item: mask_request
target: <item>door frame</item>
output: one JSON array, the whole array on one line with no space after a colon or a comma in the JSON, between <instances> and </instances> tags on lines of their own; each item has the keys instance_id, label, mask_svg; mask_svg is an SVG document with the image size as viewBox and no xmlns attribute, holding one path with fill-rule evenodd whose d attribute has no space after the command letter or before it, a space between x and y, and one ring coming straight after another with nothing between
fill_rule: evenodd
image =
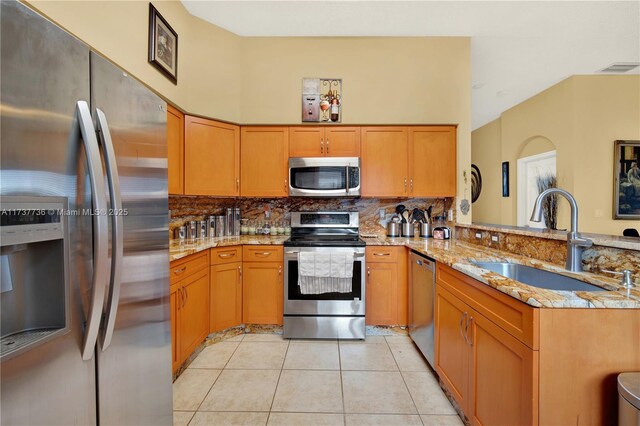
<instances>
[{"instance_id":1,"label":"door frame","mask_svg":"<svg viewBox=\"0 0 640 426\"><path fill-rule=\"evenodd\" d=\"M526 166L530 163L553 158L556 160L556 176L557 174L557 150L553 150L517 159L517 226L528 226L528 215L531 213L527 211L526 195L524 196L526 192L526 181L525 174Z\"/></svg>"}]
</instances>

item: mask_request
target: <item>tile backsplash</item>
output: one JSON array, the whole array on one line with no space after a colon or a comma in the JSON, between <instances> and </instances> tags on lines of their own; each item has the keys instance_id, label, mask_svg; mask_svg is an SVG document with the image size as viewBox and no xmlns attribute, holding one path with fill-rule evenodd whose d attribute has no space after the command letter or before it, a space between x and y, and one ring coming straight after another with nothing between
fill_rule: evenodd
<instances>
[{"instance_id":1,"label":"tile backsplash","mask_svg":"<svg viewBox=\"0 0 640 426\"><path fill-rule=\"evenodd\" d=\"M171 212L170 231L173 236L173 229L191 220L200 220L211 214L224 214L226 207L240 207L242 218L255 219L264 219L264 207L268 205L271 212L271 220L282 220L287 213L294 211L358 211L360 215L360 229L362 234L375 234L381 236L386 235L386 230L379 217L379 210L383 208L388 219L394 213L397 205L402 203L410 211L417 207L423 209L433 206L432 216L441 215L448 210L452 209L454 198L422 199L407 199L403 198L385 199L361 198L220 198L201 196L170 196L169 197L169 208ZM455 222L455 209L453 209L453 222Z\"/></svg>"}]
</instances>

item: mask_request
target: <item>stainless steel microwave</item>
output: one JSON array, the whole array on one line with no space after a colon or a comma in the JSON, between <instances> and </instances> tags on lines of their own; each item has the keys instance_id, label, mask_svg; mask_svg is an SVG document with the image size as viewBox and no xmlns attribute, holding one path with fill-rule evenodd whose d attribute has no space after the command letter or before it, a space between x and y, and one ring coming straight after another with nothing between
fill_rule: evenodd
<instances>
[{"instance_id":1,"label":"stainless steel microwave","mask_svg":"<svg viewBox=\"0 0 640 426\"><path fill-rule=\"evenodd\" d=\"M289 158L289 196L315 197L360 197L360 159L356 157L310 157L306 158Z\"/></svg>"}]
</instances>

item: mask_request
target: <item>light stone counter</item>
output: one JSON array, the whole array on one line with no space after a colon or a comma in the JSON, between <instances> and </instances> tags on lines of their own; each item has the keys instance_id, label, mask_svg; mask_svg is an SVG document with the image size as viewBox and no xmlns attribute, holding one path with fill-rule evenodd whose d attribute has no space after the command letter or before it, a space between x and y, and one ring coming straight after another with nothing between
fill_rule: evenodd
<instances>
[{"instance_id":1,"label":"light stone counter","mask_svg":"<svg viewBox=\"0 0 640 426\"><path fill-rule=\"evenodd\" d=\"M618 279L610 278L586 272L578 273L567 272L560 266L530 258L454 240L440 240L416 238L395 238L378 237L362 239L369 245L405 246L453 268L497 290L534 307L557 308L629 308L640 309L640 287L628 290L619 285ZM605 292L559 291L542 289L525 284L473 265L471 261L496 261L517 263L566 275L610 290ZM207 239L192 243L180 243L172 239L170 246L170 257L172 261L209 248L239 245L281 245L289 236L241 236Z\"/></svg>"}]
</instances>

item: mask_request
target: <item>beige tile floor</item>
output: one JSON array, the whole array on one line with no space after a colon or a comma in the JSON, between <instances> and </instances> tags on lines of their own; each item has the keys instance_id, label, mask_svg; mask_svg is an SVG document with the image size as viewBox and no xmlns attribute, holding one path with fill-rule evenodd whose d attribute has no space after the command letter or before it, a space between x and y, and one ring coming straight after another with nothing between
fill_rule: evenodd
<instances>
[{"instance_id":1,"label":"beige tile floor","mask_svg":"<svg viewBox=\"0 0 640 426\"><path fill-rule=\"evenodd\" d=\"M436 377L408 336L370 336L364 341L287 340L276 334L245 334L206 347L174 383L174 425L394 425L463 425L439 386Z\"/></svg>"}]
</instances>

